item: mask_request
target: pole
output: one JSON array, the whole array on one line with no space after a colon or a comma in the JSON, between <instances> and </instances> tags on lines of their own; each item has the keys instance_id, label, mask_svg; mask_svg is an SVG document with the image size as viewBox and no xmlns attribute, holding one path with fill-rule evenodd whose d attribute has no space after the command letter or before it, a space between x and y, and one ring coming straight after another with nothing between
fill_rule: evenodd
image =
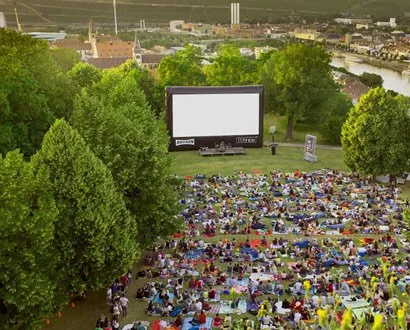
<instances>
[{"instance_id":1,"label":"pole","mask_svg":"<svg viewBox=\"0 0 410 330\"><path fill-rule=\"evenodd\" d=\"M116 0L113 0L114 14L114 18L115 32L116 36L118 33L117 20L116 5Z\"/></svg>"}]
</instances>

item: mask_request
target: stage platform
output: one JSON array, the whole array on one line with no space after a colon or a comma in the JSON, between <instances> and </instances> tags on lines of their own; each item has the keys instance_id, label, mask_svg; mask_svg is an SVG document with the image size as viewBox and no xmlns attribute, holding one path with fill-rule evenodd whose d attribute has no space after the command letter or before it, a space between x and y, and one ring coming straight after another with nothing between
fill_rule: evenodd
<instances>
[{"instance_id":1,"label":"stage platform","mask_svg":"<svg viewBox=\"0 0 410 330\"><path fill-rule=\"evenodd\" d=\"M246 150L242 147L233 147L231 148L227 148L223 151L218 149L212 148L201 148L198 153L202 156L216 156L235 155L244 155Z\"/></svg>"}]
</instances>

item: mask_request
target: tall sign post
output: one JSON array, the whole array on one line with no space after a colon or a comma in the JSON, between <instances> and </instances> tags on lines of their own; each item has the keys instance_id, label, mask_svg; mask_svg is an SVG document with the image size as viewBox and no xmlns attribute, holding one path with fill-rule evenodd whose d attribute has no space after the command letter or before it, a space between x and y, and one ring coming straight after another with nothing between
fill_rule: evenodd
<instances>
[{"instance_id":1,"label":"tall sign post","mask_svg":"<svg viewBox=\"0 0 410 330\"><path fill-rule=\"evenodd\" d=\"M317 157L315 154L316 138L317 140L316 136L310 135L306 135L305 142L304 155L304 159L310 162L315 162L317 161Z\"/></svg>"}]
</instances>

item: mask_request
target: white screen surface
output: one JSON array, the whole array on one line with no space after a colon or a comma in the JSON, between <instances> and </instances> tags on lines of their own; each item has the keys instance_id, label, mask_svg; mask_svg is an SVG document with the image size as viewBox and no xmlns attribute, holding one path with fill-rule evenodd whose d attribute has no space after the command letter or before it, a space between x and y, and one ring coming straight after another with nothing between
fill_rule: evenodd
<instances>
[{"instance_id":1,"label":"white screen surface","mask_svg":"<svg viewBox=\"0 0 410 330\"><path fill-rule=\"evenodd\" d=\"M259 134L259 93L236 93L234 94L177 94L173 95L173 136L178 138L183 137L215 136L246 135L255 135Z\"/></svg>"}]
</instances>

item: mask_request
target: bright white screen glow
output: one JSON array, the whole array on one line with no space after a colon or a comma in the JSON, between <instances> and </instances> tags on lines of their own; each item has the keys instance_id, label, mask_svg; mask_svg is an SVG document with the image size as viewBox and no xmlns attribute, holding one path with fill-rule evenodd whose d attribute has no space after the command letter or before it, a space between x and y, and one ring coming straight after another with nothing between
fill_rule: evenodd
<instances>
[{"instance_id":1,"label":"bright white screen glow","mask_svg":"<svg viewBox=\"0 0 410 330\"><path fill-rule=\"evenodd\" d=\"M238 93L233 94L177 94L173 95L173 137L223 136L238 135L255 135L259 134L259 94L255 93L250 94Z\"/></svg>"}]
</instances>

